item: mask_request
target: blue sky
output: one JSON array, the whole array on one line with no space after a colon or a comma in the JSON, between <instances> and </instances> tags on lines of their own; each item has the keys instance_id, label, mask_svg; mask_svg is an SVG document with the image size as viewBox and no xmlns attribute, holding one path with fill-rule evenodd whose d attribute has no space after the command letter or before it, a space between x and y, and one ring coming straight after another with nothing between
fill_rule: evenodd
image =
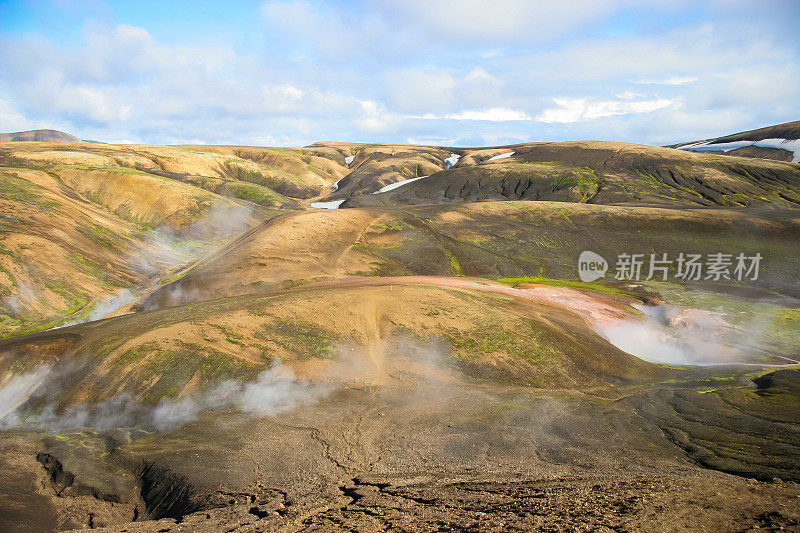
<instances>
[{"instance_id":1,"label":"blue sky","mask_svg":"<svg viewBox=\"0 0 800 533\"><path fill-rule=\"evenodd\" d=\"M558 2L523 0L427 0L313 1L307 0L110 2L61 0L16 2L0 1L0 132L52 127L86 138L112 142L241 144L299 146L319 140L420 143L467 146L507 144L526 141L595 139L661 144L707 137L800 119L800 39L796 38L800 4L797 0L651 0L565 0Z\"/></svg>"}]
</instances>

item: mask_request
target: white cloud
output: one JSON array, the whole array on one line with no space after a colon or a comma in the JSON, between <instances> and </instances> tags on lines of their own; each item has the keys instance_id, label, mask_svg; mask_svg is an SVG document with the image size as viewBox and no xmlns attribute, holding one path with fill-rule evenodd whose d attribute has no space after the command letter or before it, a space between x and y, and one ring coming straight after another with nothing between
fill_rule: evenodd
<instances>
[{"instance_id":1,"label":"white cloud","mask_svg":"<svg viewBox=\"0 0 800 533\"><path fill-rule=\"evenodd\" d=\"M632 91L625 91L625 92L615 95L618 99L625 100L635 100L633 99L644 97L644 95L643 94Z\"/></svg>"},{"instance_id":2,"label":"white cloud","mask_svg":"<svg viewBox=\"0 0 800 533\"><path fill-rule=\"evenodd\" d=\"M698 90L703 96L703 102L713 107L775 105L782 101L798 99L798 87L800 87L800 64L795 63L777 64L762 63L757 65L736 66L706 78L699 85Z\"/></svg>"},{"instance_id":3,"label":"white cloud","mask_svg":"<svg viewBox=\"0 0 800 533\"><path fill-rule=\"evenodd\" d=\"M405 69L391 70L386 76L385 87L386 105L395 111L413 117L423 116L429 118L445 117L455 119L461 119L457 112L466 109L487 109L495 112L499 108L505 108L507 97L504 93L503 82L485 69L481 67L474 67L461 76L442 70L435 70L431 68L419 69ZM501 118L497 119L489 118L475 120L521 120L513 117L509 119Z\"/></svg>"},{"instance_id":4,"label":"white cloud","mask_svg":"<svg viewBox=\"0 0 800 533\"><path fill-rule=\"evenodd\" d=\"M444 118L443 116L432 114L434 113L427 113L420 115L403 115L403 118L409 119L424 120L439 120Z\"/></svg>"},{"instance_id":5,"label":"white cloud","mask_svg":"<svg viewBox=\"0 0 800 533\"><path fill-rule=\"evenodd\" d=\"M491 75L487 71L480 67L475 67L465 76L464 80L468 82L487 83L493 85L499 85L500 81L496 77Z\"/></svg>"},{"instance_id":6,"label":"white cloud","mask_svg":"<svg viewBox=\"0 0 800 533\"><path fill-rule=\"evenodd\" d=\"M229 43L217 34L206 36L202 46L185 42L177 35L162 37L140 26L87 23L80 43L64 48L55 29L42 29L42 34L0 34L0 131L52 127L94 140L131 139L159 143L201 139L207 142L296 145L322 139L386 142L408 139L442 141L451 139L453 145L588 138L664 143L708 137L794 119L800 116L800 46L774 28L790 26L786 15L769 14L756 1L742 0L735 10L712 7L713 17L685 1L691 17L669 17L662 32L638 31L634 23L627 34L603 25L604 16L623 12L637 20L677 9L671 0L662 0L639 11L635 0L609 0L554 3L506 0L452 2L443 0L380 0L348 8L336 3L301 0L267 0L241 29L241 39Z\"/></svg>"},{"instance_id":7,"label":"white cloud","mask_svg":"<svg viewBox=\"0 0 800 533\"><path fill-rule=\"evenodd\" d=\"M587 98L554 98L553 101L558 107L547 109L535 118L539 121L546 123L570 123L614 116L638 113L649 113L666 107L672 104L672 100L660 99L633 101L613 100L591 100Z\"/></svg>"},{"instance_id":8,"label":"white cloud","mask_svg":"<svg viewBox=\"0 0 800 533\"><path fill-rule=\"evenodd\" d=\"M449 114L444 118L458 120L487 121L496 122L532 120L529 116L522 111L503 108L492 108L483 110L472 110L464 111L454 114Z\"/></svg>"},{"instance_id":9,"label":"white cloud","mask_svg":"<svg viewBox=\"0 0 800 533\"><path fill-rule=\"evenodd\" d=\"M572 0L568 2L538 2L527 0L462 0L455 2L448 0L383 0L381 7L387 9L393 20L405 26L419 28L430 36L456 43L497 42L508 43L539 42L591 23L609 14L623 3L618 0Z\"/></svg>"},{"instance_id":10,"label":"white cloud","mask_svg":"<svg viewBox=\"0 0 800 533\"><path fill-rule=\"evenodd\" d=\"M761 33L755 28L704 23L653 35L634 35L580 39L542 51L531 48L509 60L515 64L523 64L529 67L520 75L533 84L589 83L607 80L616 83L632 80L650 81L669 86L691 85L690 77L700 80L714 73L740 66L754 66L764 64L785 64L797 58L797 49Z\"/></svg>"},{"instance_id":11,"label":"white cloud","mask_svg":"<svg viewBox=\"0 0 800 533\"><path fill-rule=\"evenodd\" d=\"M457 142L457 138L447 138L425 139L418 139L413 137L409 137L404 141L408 144L418 145L435 146L454 146Z\"/></svg>"},{"instance_id":12,"label":"white cloud","mask_svg":"<svg viewBox=\"0 0 800 533\"><path fill-rule=\"evenodd\" d=\"M24 116L14 109L6 100L0 99L0 132L10 132L23 131L32 129L31 122L27 120Z\"/></svg>"},{"instance_id":13,"label":"white cloud","mask_svg":"<svg viewBox=\"0 0 800 533\"><path fill-rule=\"evenodd\" d=\"M412 113L433 109L440 109L449 107L454 101L453 91L456 86L456 80L448 74L443 72L436 72L414 69L404 69L389 72L386 77L387 95L388 103L395 109L401 112Z\"/></svg>"},{"instance_id":14,"label":"white cloud","mask_svg":"<svg viewBox=\"0 0 800 533\"><path fill-rule=\"evenodd\" d=\"M428 113L421 115L404 115L404 118L423 120L438 120L442 119L455 120L481 121L496 122L521 121L533 120L527 114L522 111L504 108L491 108L482 110L467 110L449 114L439 115Z\"/></svg>"},{"instance_id":15,"label":"white cloud","mask_svg":"<svg viewBox=\"0 0 800 533\"><path fill-rule=\"evenodd\" d=\"M9 94L18 102L15 110L0 109L0 131L38 127L56 127L85 138L107 139L140 139L146 142L167 143L199 139L219 143L252 142L256 139L275 139L283 144L296 145L315 141L325 120L348 123L359 98L308 84L265 66L261 60L248 55L234 53L227 47L167 45L154 39L145 29L122 25L109 27L92 23L86 27L82 46L71 50L60 49L43 39L0 40L0 70L7 74L0 81L0 95Z\"/></svg>"},{"instance_id":16,"label":"white cloud","mask_svg":"<svg viewBox=\"0 0 800 533\"><path fill-rule=\"evenodd\" d=\"M306 38L312 37L317 34L319 29L326 27L338 30L338 20L326 20L322 13L309 2L304 0L271 0L264 2L261 6L262 15L267 23L282 26L287 30Z\"/></svg>"},{"instance_id":17,"label":"white cloud","mask_svg":"<svg viewBox=\"0 0 800 533\"><path fill-rule=\"evenodd\" d=\"M662 79L646 79L633 82L639 84L660 85L665 85L678 86L687 84L697 82L699 78L695 76L672 76Z\"/></svg>"},{"instance_id":18,"label":"white cloud","mask_svg":"<svg viewBox=\"0 0 800 533\"><path fill-rule=\"evenodd\" d=\"M371 9L371 4L367 4L365 9L356 9L336 8L322 2L311 2L307 0L267 0L261 4L262 19L271 34L279 39L285 51L299 57L311 55L319 55L333 62L344 62L352 60L354 55L363 59L387 53L399 53L413 42L410 33L397 31L399 25L398 21L388 20L382 14Z\"/></svg>"},{"instance_id":19,"label":"white cloud","mask_svg":"<svg viewBox=\"0 0 800 533\"><path fill-rule=\"evenodd\" d=\"M354 125L363 131L370 133L383 133L392 130L400 118L389 112L382 105L375 101L369 100L359 101L362 113L361 116L353 120Z\"/></svg>"},{"instance_id":20,"label":"white cloud","mask_svg":"<svg viewBox=\"0 0 800 533\"><path fill-rule=\"evenodd\" d=\"M475 67L467 73L454 90L455 96L460 108L475 108L480 109L490 107L504 107L517 104L509 100L509 91L504 82L496 74L491 74L481 67Z\"/></svg>"}]
</instances>

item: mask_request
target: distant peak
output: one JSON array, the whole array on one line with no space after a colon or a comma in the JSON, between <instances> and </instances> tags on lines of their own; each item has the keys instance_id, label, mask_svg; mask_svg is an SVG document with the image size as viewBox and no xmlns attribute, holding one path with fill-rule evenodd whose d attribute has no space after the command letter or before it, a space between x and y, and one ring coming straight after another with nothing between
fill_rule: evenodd
<instances>
[{"instance_id":1,"label":"distant peak","mask_svg":"<svg viewBox=\"0 0 800 533\"><path fill-rule=\"evenodd\" d=\"M49 129L39 129L35 130L9 133L0 133L0 142L47 142L70 143L79 143L84 141L70 134L61 131Z\"/></svg>"}]
</instances>

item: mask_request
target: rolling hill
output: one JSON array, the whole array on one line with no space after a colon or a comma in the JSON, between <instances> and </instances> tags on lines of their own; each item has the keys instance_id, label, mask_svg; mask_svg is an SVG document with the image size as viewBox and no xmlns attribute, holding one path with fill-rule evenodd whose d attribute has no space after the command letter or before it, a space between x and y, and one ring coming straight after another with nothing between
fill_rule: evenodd
<instances>
[{"instance_id":1,"label":"rolling hill","mask_svg":"<svg viewBox=\"0 0 800 533\"><path fill-rule=\"evenodd\" d=\"M385 208L413 205L527 200L669 208L673 209L711 207L793 209L800 205L800 168L789 163L692 153L670 149L613 143L542 143L482 149L456 149L416 146L319 143L299 150L225 146L169 146L26 143L4 143L0 149L4 212L0 284L4 300L1 328L5 335L79 319L106 303L153 291L153 272L176 273L164 284L189 274L171 290L189 285L209 289L224 278L202 274L208 269L237 272L226 284L225 294L245 294L250 284L312 279L343 273L464 273L483 276L527 275L566 276L570 258L545 249L520 250L518 245L496 239L517 225L514 218L497 218L489 246L465 245L431 232L420 213L367 211L339 216L319 211L283 217L257 229L275 216L309 209L316 205ZM258 244L260 253L238 258L234 266L207 262L189 273L185 268L248 228L257 228L223 257L231 259L266 237L275 242ZM253 260L275 246L274 257L293 255L296 245L303 269L285 267L288 261ZM643 216L655 230L666 213L617 210L619 220ZM277 235L296 233L295 225L305 228L288 250ZM382 233L395 250L376 248L375 232ZM375 230L375 222L398 226L398 231ZM415 253L432 247L421 256L426 262L415 266ZM410 238L422 240L400 256ZM516 232L522 235L528 222L523 217ZM169 291L159 290L153 302ZM586 233L595 223L586 220Z\"/></svg>"}]
</instances>

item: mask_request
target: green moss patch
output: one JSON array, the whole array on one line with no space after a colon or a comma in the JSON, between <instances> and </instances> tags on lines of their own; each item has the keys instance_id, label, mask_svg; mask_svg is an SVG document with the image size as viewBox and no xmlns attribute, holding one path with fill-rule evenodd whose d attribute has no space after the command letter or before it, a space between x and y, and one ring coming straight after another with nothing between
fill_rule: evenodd
<instances>
[{"instance_id":1,"label":"green moss patch","mask_svg":"<svg viewBox=\"0 0 800 533\"><path fill-rule=\"evenodd\" d=\"M152 342L128 350L109 361L112 367L120 371L130 367L135 367L126 377L126 389L140 395L144 401L155 403L164 397L176 397L195 376L200 387L210 383L233 379L252 379L261 367L216 350L196 344L182 343L177 349L161 349Z\"/></svg>"},{"instance_id":2,"label":"green moss patch","mask_svg":"<svg viewBox=\"0 0 800 533\"><path fill-rule=\"evenodd\" d=\"M496 278L496 281L509 286L514 287L521 284L537 284L560 287L596 290L612 294L635 297L635 294L598 282L585 282L577 280L547 278L540 276L526 276L522 277L506 277Z\"/></svg>"},{"instance_id":3,"label":"green moss patch","mask_svg":"<svg viewBox=\"0 0 800 533\"><path fill-rule=\"evenodd\" d=\"M59 206L59 203L45 198L40 187L15 175L7 173L0 173L0 197L11 202L24 203L37 206L43 209L51 209Z\"/></svg>"},{"instance_id":4,"label":"green moss patch","mask_svg":"<svg viewBox=\"0 0 800 533\"><path fill-rule=\"evenodd\" d=\"M79 225L76 229L80 234L94 243L113 251L119 251L124 238L112 230L88 220L84 220L84 225Z\"/></svg>"},{"instance_id":5,"label":"green moss patch","mask_svg":"<svg viewBox=\"0 0 800 533\"><path fill-rule=\"evenodd\" d=\"M464 360L473 359L482 355L501 353L507 354L515 358L536 364L555 355L558 351L547 334L546 328L536 323L528 321L519 321L512 330L493 324L482 326L477 326L467 331L450 330L443 336L454 348L454 355L457 359Z\"/></svg>"},{"instance_id":6,"label":"green moss patch","mask_svg":"<svg viewBox=\"0 0 800 533\"><path fill-rule=\"evenodd\" d=\"M76 312L86 305L91 300L87 294L78 291L69 287L62 280L52 280L44 284L47 289L59 295L66 301L67 308L62 312L67 315L72 314Z\"/></svg>"},{"instance_id":7,"label":"green moss patch","mask_svg":"<svg viewBox=\"0 0 800 533\"><path fill-rule=\"evenodd\" d=\"M247 346L243 341L244 335L225 326L220 324L216 324L212 323L211 326L217 329L222 332L225 336L227 342L241 346Z\"/></svg>"},{"instance_id":8,"label":"green moss patch","mask_svg":"<svg viewBox=\"0 0 800 533\"><path fill-rule=\"evenodd\" d=\"M315 357L325 359L330 359L335 355L336 351L333 343L339 339L338 335L313 323L299 320L277 318L273 322L266 324L260 332L256 333L256 337L273 343L297 354L304 359Z\"/></svg>"},{"instance_id":9,"label":"green moss patch","mask_svg":"<svg viewBox=\"0 0 800 533\"><path fill-rule=\"evenodd\" d=\"M296 202L276 192L269 188L251 183L241 182L226 183L218 192L224 195L247 201L267 207L280 207L291 208L297 206Z\"/></svg>"}]
</instances>

